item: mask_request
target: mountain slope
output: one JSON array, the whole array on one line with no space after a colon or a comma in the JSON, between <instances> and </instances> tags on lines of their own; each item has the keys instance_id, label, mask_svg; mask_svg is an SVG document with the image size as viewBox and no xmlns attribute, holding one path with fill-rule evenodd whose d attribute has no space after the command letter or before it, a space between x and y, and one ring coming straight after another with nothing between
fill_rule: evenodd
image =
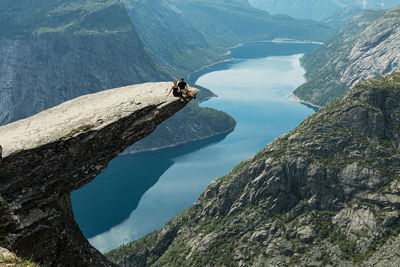
<instances>
[{"instance_id":1,"label":"mountain slope","mask_svg":"<svg viewBox=\"0 0 400 267\"><path fill-rule=\"evenodd\" d=\"M174 5L185 13L189 21L204 34L206 39L210 44L223 45L232 45L247 40L258 40L280 38L284 37L302 40L311 40L320 41L325 40L331 36L332 31L326 24L303 20L298 20L285 16L272 16L266 12L254 8L245 0L211 1L213 0L191 0L187 1L177 0L171 0Z\"/></svg>"},{"instance_id":2,"label":"mountain slope","mask_svg":"<svg viewBox=\"0 0 400 267\"><path fill-rule=\"evenodd\" d=\"M396 7L386 13L382 10L368 10L363 12L343 27L339 34L328 43L306 55L300 60L306 70L306 78L307 82L294 91L294 94L304 101L312 103L321 106L325 105L341 95L358 81L365 78L378 77L396 71L400 66L400 7Z\"/></svg>"},{"instance_id":3,"label":"mountain slope","mask_svg":"<svg viewBox=\"0 0 400 267\"><path fill-rule=\"evenodd\" d=\"M399 262L397 241L400 233L399 163L400 155L400 73L375 80L363 81L345 95L306 119L296 129L278 138L256 155L240 164L229 174L212 182L194 205L169 222L163 229L107 254L109 258L124 266L204 266L208 265L245 266L313 265L324 266L329 264L342 266L358 263L369 266L375 263L381 266L388 262Z\"/></svg>"},{"instance_id":4,"label":"mountain slope","mask_svg":"<svg viewBox=\"0 0 400 267\"><path fill-rule=\"evenodd\" d=\"M265 12L252 7L244 0L151 0L123 0L141 39L160 66L173 76L177 78L206 65L225 58L226 48L248 41L271 39L281 37L305 40L326 40L334 33L326 24L294 19L284 16L272 16Z\"/></svg>"},{"instance_id":5,"label":"mountain slope","mask_svg":"<svg viewBox=\"0 0 400 267\"><path fill-rule=\"evenodd\" d=\"M335 13L329 17L322 21L325 23L335 28L339 32L342 27L349 21L355 17L363 11L364 10L360 7L356 6L350 6L346 8Z\"/></svg>"},{"instance_id":6,"label":"mountain slope","mask_svg":"<svg viewBox=\"0 0 400 267\"><path fill-rule=\"evenodd\" d=\"M162 25L168 21L166 17L159 13L158 23L151 25L151 29L146 32L141 31L142 36L138 35L136 28L147 27L154 14L137 21L135 27L125 5L116 0L98 1L93 0L55 1L8 1L1 2L0 17L0 74L0 125L26 117L75 97L115 87L149 81L172 80L171 76L165 72L170 71L160 55L163 54L167 58L176 57L184 47L191 53L190 47L198 47L201 40L195 42L190 46L190 40L185 40L179 48L169 52L152 50L143 44L142 39L150 33L150 38L158 41L160 47L167 47L170 37L163 35ZM179 143L188 142L231 131L235 124L234 120L226 114L217 110L201 109L192 103L190 108L180 114L189 113L198 118L200 122L194 122L182 115L163 124L150 138L153 142L145 141L141 142L143 150L157 149L161 146L172 146L178 143L172 138L176 135L174 125L179 124L187 139L181 139ZM197 62L189 61L179 68L184 73L211 62L209 58L202 51L198 51ZM204 99L214 95L207 90L203 90L199 98ZM193 30L189 30L187 38L197 39L195 35L191 36ZM176 48L178 41L173 41L170 46ZM155 5L148 10L158 10ZM217 57L217 52L213 51L213 58ZM194 127L201 122L203 127ZM160 136L158 132L170 134ZM138 4L135 10L141 10ZM202 35L198 33L200 40Z\"/></svg>"},{"instance_id":7,"label":"mountain slope","mask_svg":"<svg viewBox=\"0 0 400 267\"><path fill-rule=\"evenodd\" d=\"M284 14L289 15L295 18L311 19L319 21L322 21L343 10L349 7L366 9L375 8L390 8L400 4L400 0L327 0L323 1L315 0L249 0L249 3L253 5L254 7L262 9L273 14Z\"/></svg>"},{"instance_id":8,"label":"mountain slope","mask_svg":"<svg viewBox=\"0 0 400 267\"><path fill-rule=\"evenodd\" d=\"M158 66L177 78L184 77L187 73L214 62L223 58L224 50L216 47L212 47L207 43L202 34L192 25L188 23L186 15L167 0L140 1L138 0L123 0L126 6L129 14L143 42L152 56L154 61L158 62Z\"/></svg>"},{"instance_id":9,"label":"mountain slope","mask_svg":"<svg viewBox=\"0 0 400 267\"><path fill-rule=\"evenodd\" d=\"M0 124L4 124L33 114L62 102L86 93L91 93L110 88L147 81L159 80L167 76L156 69L155 65L144 48L123 5L116 0L96 1L92 0L80 1L29 1L25 0L17 1L6 0L1 2L0 19L0 70Z\"/></svg>"}]
</instances>

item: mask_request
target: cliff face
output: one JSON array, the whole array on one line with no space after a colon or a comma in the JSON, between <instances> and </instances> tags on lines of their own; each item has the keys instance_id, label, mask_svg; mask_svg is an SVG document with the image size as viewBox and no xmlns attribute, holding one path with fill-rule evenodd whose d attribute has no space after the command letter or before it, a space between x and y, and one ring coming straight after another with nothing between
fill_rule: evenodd
<instances>
[{"instance_id":1,"label":"cliff face","mask_svg":"<svg viewBox=\"0 0 400 267\"><path fill-rule=\"evenodd\" d=\"M101 1L88 0L84 1L14 1L6 0L1 2L0 21L1 26L0 35L0 125L32 115L38 112L84 94L97 92L109 88L113 88L136 83L159 80L166 76L159 71L144 48L128 15L124 6L118 1L113 0Z\"/></svg>"},{"instance_id":2,"label":"cliff face","mask_svg":"<svg viewBox=\"0 0 400 267\"><path fill-rule=\"evenodd\" d=\"M245 266L330 265L345 266L355 264L370 266L383 266L400 261L398 256L399 248L397 241L400 237L400 190L398 185L400 176L400 73L375 80L363 81L343 96L302 122L300 126L275 140L256 155L240 164L229 174L212 182L194 205L172 220L161 230L109 253L108 257L123 266L199 266L214 265Z\"/></svg>"},{"instance_id":3,"label":"cliff face","mask_svg":"<svg viewBox=\"0 0 400 267\"><path fill-rule=\"evenodd\" d=\"M384 75L394 72L400 68L400 7L396 7L386 13L382 10L368 10L363 12L343 27L340 33L328 43L310 53L305 55L302 59L302 63L306 70L306 75L307 82L295 90L294 94L304 101L312 103L321 106L325 105L341 95L355 84L362 79L378 77Z\"/></svg>"},{"instance_id":4,"label":"cliff face","mask_svg":"<svg viewBox=\"0 0 400 267\"><path fill-rule=\"evenodd\" d=\"M164 96L167 83L149 83L104 91L96 94L82 96L28 118L0 127L0 143L2 150L0 165L0 245L18 253L18 256L31 259L45 266L108 266L112 265L103 255L93 248L83 236L74 220L70 200L70 192L83 186L89 182L105 169L109 161L133 143L149 134L163 121L185 106L188 101L177 98Z\"/></svg>"}]
</instances>

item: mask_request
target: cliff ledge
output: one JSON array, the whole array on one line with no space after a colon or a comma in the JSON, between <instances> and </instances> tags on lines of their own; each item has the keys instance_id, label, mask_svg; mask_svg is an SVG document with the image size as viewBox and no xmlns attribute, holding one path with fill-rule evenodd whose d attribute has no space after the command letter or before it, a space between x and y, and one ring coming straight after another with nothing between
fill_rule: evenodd
<instances>
[{"instance_id":1,"label":"cliff ledge","mask_svg":"<svg viewBox=\"0 0 400 267\"><path fill-rule=\"evenodd\" d=\"M173 97L165 97L171 83L148 83L113 89L94 94L82 96L22 120L0 127L0 246L8 248L19 256L33 260L45 266L109 266L113 265L99 252L91 246L82 234L73 217L70 199L70 192L83 186L92 180L107 167L108 162L119 154L127 147L151 133L160 123L184 107L188 101ZM198 89L192 89L197 93Z\"/></svg>"}]
</instances>

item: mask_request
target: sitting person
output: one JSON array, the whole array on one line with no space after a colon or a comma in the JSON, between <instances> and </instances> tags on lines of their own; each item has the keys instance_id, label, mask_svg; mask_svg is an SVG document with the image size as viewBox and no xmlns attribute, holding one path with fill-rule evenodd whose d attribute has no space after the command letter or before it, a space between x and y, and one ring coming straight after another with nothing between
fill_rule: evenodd
<instances>
[{"instance_id":1,"label":"sitting person","mask_svg":"<svg viewBox=\"0 0 400 267\"><path fill-rule=\"evenodd\" d=\"M182 93L187 95L191 98L195 98L195 97L192 92L189 88L188 84L185 82L183 78L181 78L179 84L178 82L178 86L180 90Z\"/></svg>"},{"instance_id":2,"label":"sitting person","mask_svg":"<svg viewBox=\"0 0 400 267\"><path fill-rule=\"evenodd\" d=\"M173 85L167 95L168 96L171 92L172 90L173 92L173 96L178 97L183 97L183 95L181 91L178 86L177 81L178 80L174 80Z\"/></svg>"}]
</instances>

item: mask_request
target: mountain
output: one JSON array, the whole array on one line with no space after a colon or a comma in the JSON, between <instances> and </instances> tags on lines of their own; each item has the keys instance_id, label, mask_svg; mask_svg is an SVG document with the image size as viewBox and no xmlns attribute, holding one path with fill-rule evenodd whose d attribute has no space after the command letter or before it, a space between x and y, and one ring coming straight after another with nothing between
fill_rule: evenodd
<instances>
[{"instance_id":1,"label":"mountain","mask_svg":"<svg viewBox=\"0 0 400 267\"><path fill-rule=\"evenodd\" d=\"M125 245L105 255L110 259L123 266L286 266L290 265L341 266L361 265L366 266L388 266L399 262L400 218L399 164L400 154L400 72L374 80L368 80L361 82L343 96L304 120L296 129L279 137L253 157L242 162L227 175L213 181L205 190L196 203L170 221L164 228L130 244Z\"/></svg>"},{"instance_id":2,"label":"mountain","mask_svg":"<svg viewBox=\"0 0 400 267\"><path fill-rule=\"evenodd\" d=\"M305 75L307 82L295 90L294 94L302 100L306 102L321 106L325 105L341 95L358 81L362 79L381 76L398 70L400 66L400 7L396 7L386 12L382 10L367 10L363 12L343 27L339 34L326 44L305 55L301 60L301 62L306 71Z\"/></svg>"},{"instance_id":3,"label":"mountain","mask_svg":"<svg viewBox=\"0 0 400 267\"><path fill-rule=\"evenodd\" d=\"M24 118L78 96L120 86L150 81L171 80L175 78L185 77L196 69L226 58L226 48L241 42L262 39L272 39L278 37L319 40L328 38L332 33L329 27L322 23L295 20L287 17L271 16L266 12L253 8L244 0L193 1L173 0L111 0L33 1L23 0L19 1L3 0L0 5L0 76L0 125ZM217 134L230 132L236 124L228 114L211 109L201 109L192 103L176 120L172 119L160 126L159 130L150 137L151 141L143 141L140 150L150 150L205 138ZM176 125L183 126L185 139L174 140ZM199 96L201 102L214 95L206 89ZM197 121L191 120L185 113L197 118ZM162 134L171 133L167 138Z\"/></svg>"},{"instance_id":4,"label":"mountain","mask_svg":"<svg viewBox=\"0 0 400 267\"><path fill-rule=\"evenodd\" d=\"M363 11L362 7L356 6L349 6L339 11L327 18L323 20L323 22L331 26L337 30L338 33L342 27L349 21L355 17Z\"/></svg>"},{"instance_id":5,"label":"mountain","mask_svg":"<svg viewBox=\"0 0 400 267\"><path fill-rule=\"evenodd\" d=\"M355 7L364 9L379 8L390 8L400 4L400 0L326 0L322 1L318 0L249 0L249 3L255 7L266 11L272 14L284 14L289 15L295 18L310 19L318 21L322 21L349 7Z\"/></svg>"},{"instance_id":6,"label":"mountain","mask_svg":"<svg viewBox=\"0 0 400 267\"><path fill-rule=\"evenodd\" d=\"M244 42L280 38L321 41L326 40L333 35L333 31L327 24L301 20L297 20L284 16L271 16L266 12L252 7L244 0L123 0L141 39L152 55L154 60L165 70L173 76L177 78L197 69L225 58L226 48Z\"/></svg>"},{"instance_id":7,"label":"mountain","mask_svg":"<svg viewBox=\"0 0 400 267\"><path fill-rule=\"evenodd\" d=\"M20 0L22 1L2 0L0 14L0 70L0 125L26 117L80 95L91 93L110 88L148 81L164 79L168 76L157 69L143 45L123 5L117 0L96 1L92 0L52 1L48 0L38 1Z\"/></svg>"}]
</instances>

